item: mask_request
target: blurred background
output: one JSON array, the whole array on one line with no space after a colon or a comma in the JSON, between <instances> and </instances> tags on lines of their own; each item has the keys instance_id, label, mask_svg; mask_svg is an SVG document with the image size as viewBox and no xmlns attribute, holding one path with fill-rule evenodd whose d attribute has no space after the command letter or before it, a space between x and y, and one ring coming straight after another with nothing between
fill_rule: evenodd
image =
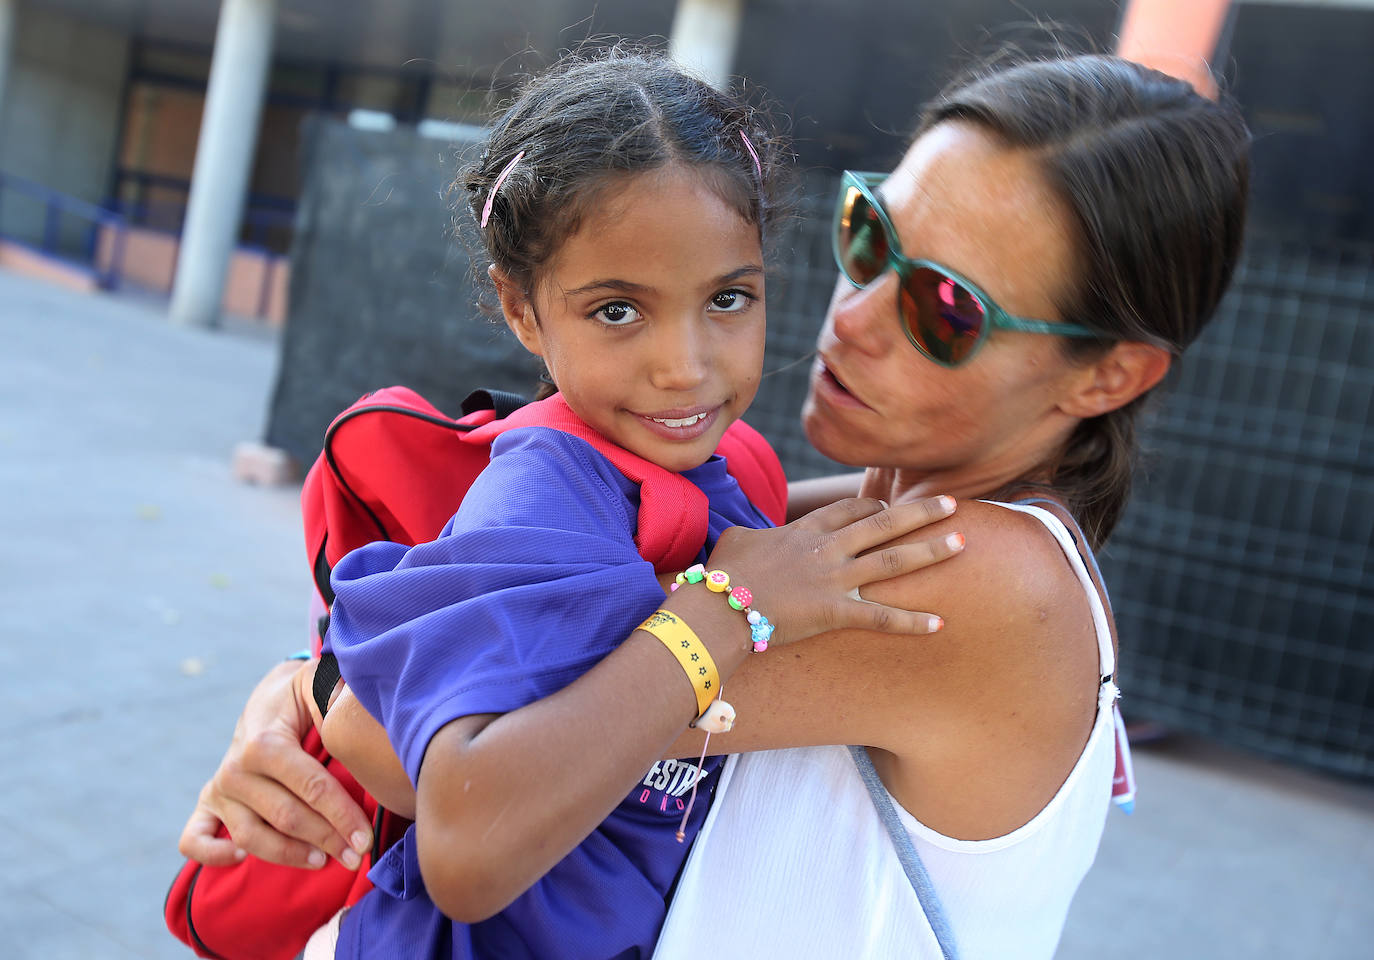
<instances>
[{"instance_id":1,"label":"blurred background","mask_svg":"<svg viewBox=\"0 0 1374 960\"><path fill-rule=\"evenodd\" d=\"M1122 52L1205 85L1209 62L1255 133L1250 230L1243 265L1216 321L1171 376L1146 425L1148 454L1130 511L1102 557L1122 636L1123 709L1142 748L1141 813L1114 820L1067 929L1061 956L1195 956L1374 956L1374 924L1360 897L1374 881L1374 593L1369 549L1374 536L1374 175L1374 2L873 0L0 0L0 500L8 504L0 566L13 593L0 654L0 764L17 771L0 813L29 869L6 878L0 930L14 931L20 956L186 956L161 928L157 906L176 865L175 836L255 676L303 640L306 580L290 473L313 460L330 416L369 388L405 382L450 411L477 385L529 391L537 374L504 332L479 316L447 186L493 104L564 50L623 36L665 47L708 79L760 85L790 125L800 168L801 216L783 232L769 292L769 376L751 415L798 478L834 468L807 447L797 425L812 346L834 279L827 228L839 171L890 169L902 152L920 106L958 69L1004 46Z\"/></svg>"}]
</instances>

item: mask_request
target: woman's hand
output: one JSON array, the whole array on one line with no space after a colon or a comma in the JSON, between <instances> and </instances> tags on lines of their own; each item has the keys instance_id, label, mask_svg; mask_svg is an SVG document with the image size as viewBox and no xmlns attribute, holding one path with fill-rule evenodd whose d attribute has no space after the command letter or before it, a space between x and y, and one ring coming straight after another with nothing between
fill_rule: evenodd
<instances>
[{"instance_id":1,"label":"woman's hand","mask_svg":"<svg viewBox=\"0 0 1374 960\"><path fill-rule=\"evenodd\" d=\"M250 853L264 860L295 867L320 868L331 855L352 870L372 843L371 827L362 810L333 776L301 747L301 740L311 723L310 711L299 690L305 673L313 675L315 661L303 663L287 662L276 667L255 687L237 723L231 744L213 777L202 788L196 807L182 831L178 849L189 858L211 866L230 865ZM216 836L221 823L233 839Z\"/></svg>"},{"instance_id":2,"label":"woman's hand","mask_svg":"<svg viewBox=\"0 0 1374 960\"><path fill-rule=\"evenodd\" d=\"M838 628L860 628L892 633L927 634L943 626L940 617L861 599L860 587L927 567L961 551L964 539L956 533L905 544L891 544L895 539L951 515L956 505L951 497L934 497L890 508L877 499L849 499L837 501L785 526L766 530L731 528L720 537L707 565L730 573L736 584L748 587L754 596L753 606L776 626L770 643L786 644Z\"/></svg>"}]
</instances>

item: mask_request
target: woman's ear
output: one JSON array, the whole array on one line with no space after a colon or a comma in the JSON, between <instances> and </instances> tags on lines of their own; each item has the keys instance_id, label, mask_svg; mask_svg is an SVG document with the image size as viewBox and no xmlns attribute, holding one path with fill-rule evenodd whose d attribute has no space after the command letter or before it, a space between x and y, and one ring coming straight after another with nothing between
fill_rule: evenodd
<instances>
[{"instance_id":1,"label":"woman's ear","mask_svg":"<svg viewBox=\"0 0 1374 960\"><path fill-rule=\"evenodd\" d=\"M1163 347L1136 341L1124 341L1116 344L1102 357L1085 368L1076 386L1059 404L1061 411L1078 418L1085 419L1101 415L1124 406L1157 385L1169 371L1172 355Z\"/></svg>"},{"instance_id":2,"label":"woman's ear","mask_svg":"<svg viewBox=\"0 0 1374 960\"><path fill-rule=\"evenodd\" d=\"M503 272L494 263L488 266L488 274L495 286L506 324L528 351L537 356L543 356L540 331L529 296Z\"/></svg>"}]
</instances>

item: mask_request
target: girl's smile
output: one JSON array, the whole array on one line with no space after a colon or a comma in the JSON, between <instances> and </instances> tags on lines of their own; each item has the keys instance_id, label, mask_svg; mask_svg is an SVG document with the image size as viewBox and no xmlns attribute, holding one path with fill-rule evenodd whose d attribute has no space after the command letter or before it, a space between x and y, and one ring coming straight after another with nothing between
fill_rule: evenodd
<instances>
[{"instance_id":1,"label":"girl's smile","mask_svg":"<svg viewBox=\"0 0 1374 960\"><path fill-rule=\"evenodd\" d=\"M650 429L656 430L665 438L676 441L684 441L693 439L709 431L714 424L723 407L720 405L703 409L662 411L656 414L640 414L641 418L647 421Z\"/></svg>"}]
</instances>

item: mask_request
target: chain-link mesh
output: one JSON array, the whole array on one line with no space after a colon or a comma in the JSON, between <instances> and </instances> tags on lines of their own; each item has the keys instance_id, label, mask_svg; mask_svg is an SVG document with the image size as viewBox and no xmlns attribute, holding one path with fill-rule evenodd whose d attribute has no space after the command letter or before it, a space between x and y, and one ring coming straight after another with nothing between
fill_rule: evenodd
<instances>
[{"instance_id":1,"label":"chain-link mesh","mask_svg":"<svg viewBox=\"0 0 1374 960\"><path fill-rule=\"evenodd\" d=\"M1242 268L1215 321L1171 376L1146 434L1150 455L1129 509L1103 560L1117 609L1124 681L1134 712L1186 729L1357 775L1374 775L1374 713L1371 709L1371 680L1374 676L1374 593L1371 589L1370 544L1374 534L1374 463L1370 429L1374 374L1374 248L1295 243L1252 237Z\"/></svg>"}]
</instances>

